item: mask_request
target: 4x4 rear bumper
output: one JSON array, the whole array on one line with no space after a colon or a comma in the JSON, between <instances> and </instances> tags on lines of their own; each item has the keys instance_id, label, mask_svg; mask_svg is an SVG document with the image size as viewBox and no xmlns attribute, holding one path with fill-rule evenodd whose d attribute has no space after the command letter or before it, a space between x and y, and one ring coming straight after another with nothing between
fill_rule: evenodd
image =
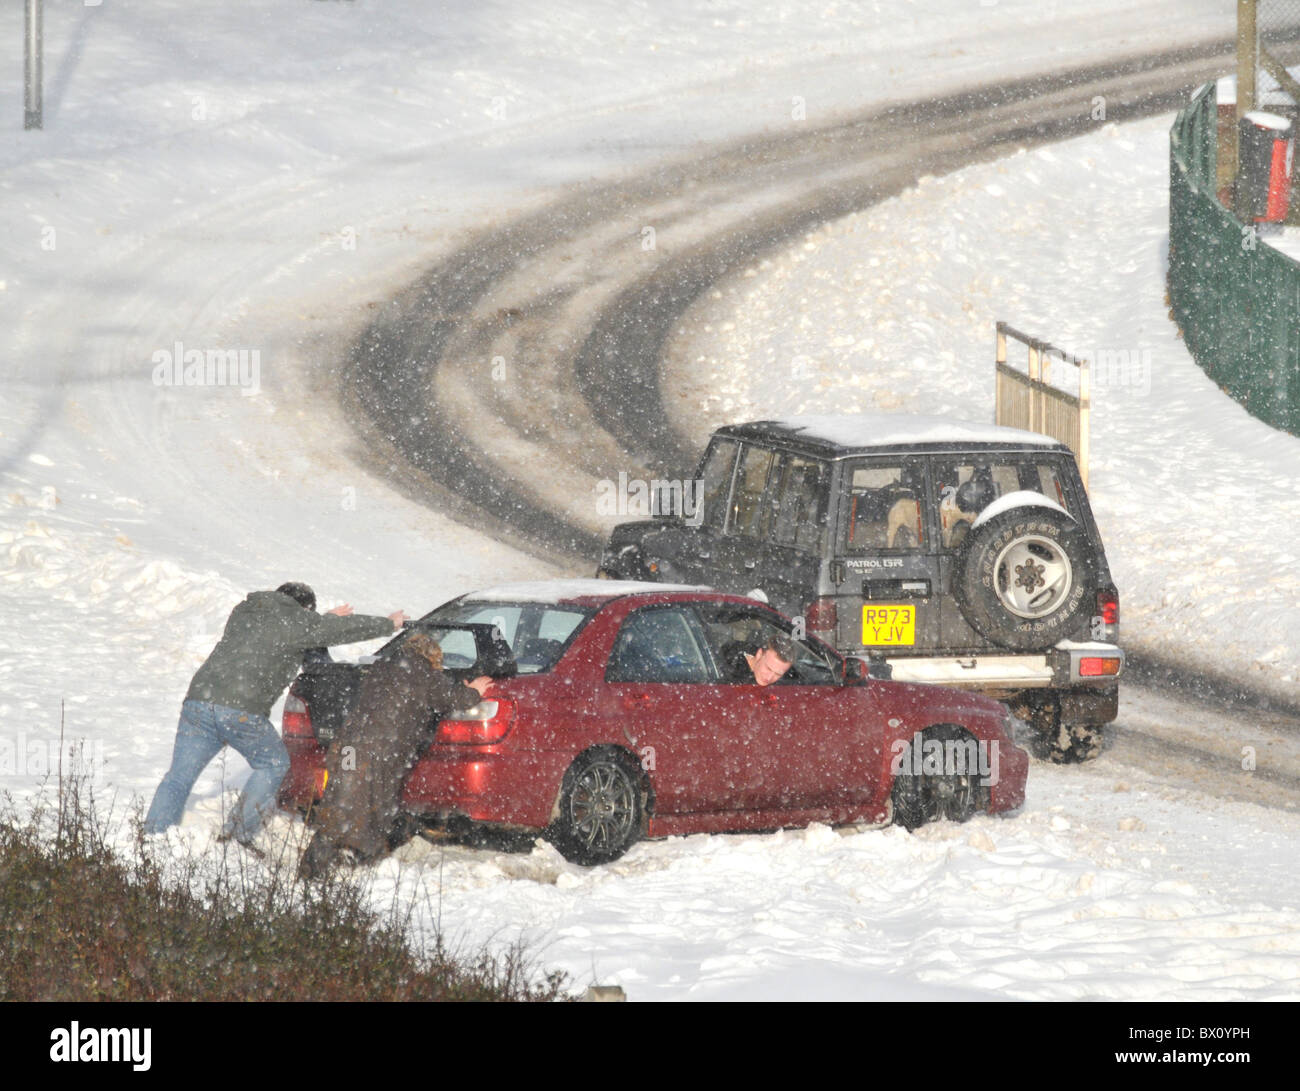
<instances>
[{"instance_id":1,"label":"4x4 rear bumper","mask_svg":"<svg viewBox=\"0 0 1300 1091\"><path fill-rule=\"evenodd\" d=\"M909 656L887 657L893 680L965 687L1020 689L1043 688L1059 689L1079 686L1113 687L1122 673L1125 659L1124 652L1116 645L1097 642L1084 643L1063 641L1055 647L1042 654L983 654L944 656ZM868 658L863 651L857 657Z\"/></svg>"},{"instance_id":2,"label":"4x4 rear bumper","mask_svg":"<svg viewBox=\"0 0 1300 1091\"><path fill-rule=\"evenodd\" d=\"M893 680L951 686L970 690L1011 703L1037 705L1047 700L1059 701L1062 722L1099 724L1115 720L1118 708L1118 679L1124 667L1124 652L1114 644L1064 641L1045 653L1032 655L903 656L887 658Z\"/></svg>"}]
</instances>

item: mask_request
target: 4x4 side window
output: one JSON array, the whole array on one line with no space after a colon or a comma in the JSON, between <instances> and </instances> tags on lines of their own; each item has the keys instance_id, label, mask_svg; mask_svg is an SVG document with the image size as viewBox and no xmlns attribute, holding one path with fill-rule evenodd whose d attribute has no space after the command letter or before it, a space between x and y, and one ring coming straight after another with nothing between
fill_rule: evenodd
<instances>
[{"instance_id":1,"label":"4x4 side window","mask_svg":"<svg viewBox=\"0 0 1300 1091\"><path fill-rule=\"evenodd\" d=\"M729 533L750 536L763 536L766 532L766 521L764 517L768 510L763 501L769 474L775 454L769 449L746 444L742 450L732 498L730 516L727 528Z\"/></svg>"},{"instance_id":2,"label":"4x4 side window","mask_svg":"<svg viewBox=\"0 0 1300 1091\"><path fill-rule=\"evenodd\" d=\"M696 523L714 530L722 530L727 510L727 503L731 488L738 444L735 440L719 439L711 444L700 468L698 491L694 496L702 508L702 513L697 516Z\"/></svg>"},{"instance_id":3,"label":"4x4 side window","mask_svg":"<svg viewBox=\"0 0 1300 1091\"><path fill-rule=\"evenodd\" d=\"M825 487L828 476L825 463L800 455L780 453L770 479L770 540L777 545L814 553L820 552L826 520Z\"/></svg>"}]
</instances>

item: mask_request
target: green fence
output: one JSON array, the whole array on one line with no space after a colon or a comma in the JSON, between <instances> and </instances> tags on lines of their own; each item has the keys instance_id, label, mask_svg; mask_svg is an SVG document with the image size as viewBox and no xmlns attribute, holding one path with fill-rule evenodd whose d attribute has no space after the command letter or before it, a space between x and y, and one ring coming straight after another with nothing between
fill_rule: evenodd
<instances>
[{"instance_id":1,"label":"green fence","mask_svg":"<svg viewBox=\"0 0 1300 1091\"><path fill-rule=\"evenodd\" d=\"M1201 89L1176 119L1170 138L1170 237L1168 286L1174 315L1194 360L1222 388L1264 422L1300 436L1300 264L1259 241L1253 230L1235 219L1215 198L1217 106L1213 82Z\"/></svg>"}]
</instances>

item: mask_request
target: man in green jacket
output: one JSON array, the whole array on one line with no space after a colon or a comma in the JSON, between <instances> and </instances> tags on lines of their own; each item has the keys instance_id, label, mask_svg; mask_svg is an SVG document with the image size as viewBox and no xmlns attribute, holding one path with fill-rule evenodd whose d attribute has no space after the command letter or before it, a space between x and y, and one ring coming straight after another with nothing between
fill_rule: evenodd
<instances>
[{"instance_id":1,"label":"man in green jacket","mask_svg":"<svg viewBox=\"0 0 1300 1091\"><path fill-rule=\"evenodd\" d=\"M389 636L407 620L401 610L385 617L352 614L351 606L344 605L318 616L314 591L303 583L285 583L274 591L251 592L232 612L218 644L194 676L183 704L171 765L156 792L145 821L145 833L158 833L179 822L189 795L198 776L225 744L243 755L254 770L222 835L248 844L274 806L279 784L290 767L287 751L269 719L271 707L293 679L307 650Z\"/></svg>"}]
</instances>

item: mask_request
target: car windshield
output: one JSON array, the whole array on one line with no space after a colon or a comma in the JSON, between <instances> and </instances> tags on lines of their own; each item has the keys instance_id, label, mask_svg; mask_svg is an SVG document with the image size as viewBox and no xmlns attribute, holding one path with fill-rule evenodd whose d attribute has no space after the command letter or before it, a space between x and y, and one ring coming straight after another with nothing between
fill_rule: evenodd
<instances>
[{"instance_id":1,"label":"car windshield","mask_svg":"<svg viewBox=\"0 0 1300 1091\"><path fill-rule=\"evenodd\" d=\"M478 623L495 625L513 653L519 675L547 672L554 666L585 623L595 612L595 608L553 603L457 600L441 607L421 619L421 623ZM440 638L446 669L466 669L473 665L477 654L473 635L466 631L450 631Z\"/></svg>"}]
</instances>

